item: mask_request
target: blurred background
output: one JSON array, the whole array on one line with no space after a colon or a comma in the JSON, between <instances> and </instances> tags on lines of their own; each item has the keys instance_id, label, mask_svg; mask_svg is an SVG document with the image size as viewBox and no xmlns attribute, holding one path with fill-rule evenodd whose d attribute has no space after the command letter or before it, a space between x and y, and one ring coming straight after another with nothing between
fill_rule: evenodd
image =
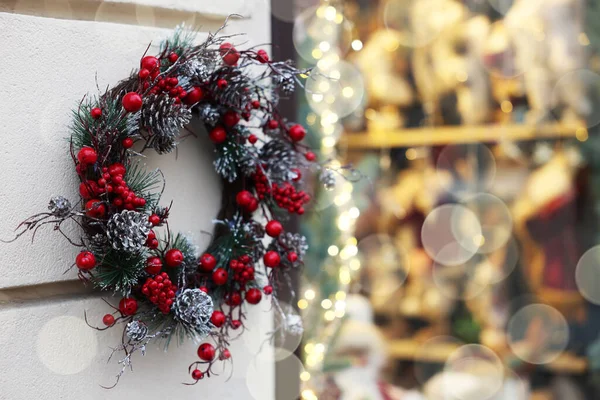
<instances>
[{"instance_id":1,"label":"blurred background","mask_svg":"<svg viewBox=\"0 0 600 400\"><path fill-rule=\"evenodd\" d=\"M303 362L300 394L304 400L375 400L600 399L600 227L600 165L598 127L600 120L600 2L591 0L298 0L272 2L275 53L289 47L301 66L314 68L295 101L298 119L309 128L312 147L320 149L319 161L331 163L336 179L316 178L316 205L301 228L312 246L304 273L299 278L299 300L294 305L305 321L304 334L280 339L281 354L297 351Z\"/></svg>"}]
</instances>

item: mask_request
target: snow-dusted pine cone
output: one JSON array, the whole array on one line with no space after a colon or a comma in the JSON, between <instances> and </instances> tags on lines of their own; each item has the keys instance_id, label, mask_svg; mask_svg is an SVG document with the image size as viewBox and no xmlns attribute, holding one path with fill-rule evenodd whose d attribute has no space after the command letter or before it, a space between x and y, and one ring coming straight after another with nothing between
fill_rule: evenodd
<instances>
[{"instance_id":1,"label":"snow-dusted pine cone","mask_svg":"<svg viewBox=\"0 0 600 400\"><path fill-rule=\"evenodd\" d=\"M152 135L151 144L160 153L164 153L172 150L175 146L175 139L179 134L181 128L190 122L192 115L190 110L185 106L175 104L175 99L165 95L158 95L154 94L147 97L142 108L140 116L140 121L141 125L148 128L151 127L150 135Z\"/></svg>"},{"instance_id":2,"label":"snow-dusted pine cone","mask_svg":"<svg viewBox=\"0 0 600 400\"><path fill-rule=\"evenodd\" d=\"M261 148L260 155L261 162L266 163L269 173L269 177L273 182L278 183L287 182L297 175L291 170L298 167L297 151L295 151L289 142L277 139L272 139Z\"/></svg>"},{"instance_id":3,"label":"snow-dusted pine cone","mask_svg":"<svg viewBox=\"0 0 600 400\"><path fill-rule=\"evenodd\" d=\"M146 324L138 320L133 321L128 323L126 327L126 334L129 339L134 342L138 342L142 341L147 337L149 329Z\"/></svg>"},{"instance_id":4,"label":"snow-dusted pine cone","mask_svg":"<svg viewBox=\"0 0 600 400\"><path fill-rule=\"evenodd\" d=\"M319 181L323 184L325 189L328 190L332 190L335 188L336 182L336 177L334 171L333 171L329 169L323 169L320 174L319 177Z\"/></svg>"},{"instance_id":5,"label":"snow-dusted pine cone","mask_svg":"<svg viewBox=\"0 0 600 400\"><path fill-rule=\"evenodd\" d=\"M291 78L287 78L282 82L281 87L282 92L286 95L291 95L295 90L295 81L293 77L289 77Z\"/></svg>"},{"instance_id":6,"label":"snow-dusted pine cone","mask_svg":"<svg viewBox=\"0 0 600 400\"><path fill-rule=\"evenodd\" d=\"M217 124L220 118L220 114L218 110L214 107L208 104L202 104L198 109L199 118L205 123L209 125L213 126Z\"/></svg>"},{"instance_id":7,"label":"snow-dusted pine cone","mask_svg":"<svg viewBox=\"0 0 600 400\"><path fill-rule=\"evenodd\" d=\"M50 200L48 208L51 214L57 217L64 217L68 215L71 208L71 204L69 200L62 196L53 196Z\"/></svg>"},{"instance_id":8,"label":"snow-dusted pine cone","mask_svg":"<svg viewBox=\"0 0 600 400\"><path fill-rule=\"evenodd\" d=\"M132 252L140 250L144 245L151 229L152 225L148 220L148 215L134 211L125 210L120 213L114 214L107 224L107 235L114 249Z\"/></svg>"},{"instance_id":9,"label":"snow-dusted pine cone","mask_svg":"<svg viewBox=\"0 0 600 400\"><path fill-rule=\"evenodd\" d=\"M309 246L308 245L306 237L298 233L287 232L281 235L278 239L273 241L269 247L271 249L275 250L279 252L288 252L292 251L296 253L300 261L303 259Z\"/></svg>"},{"instance_id":10,"label":"snow-dusted pine cone","mask_svg":"<svg viewBox=\"0 0 600 400\"><path fill-rule=\"evenodd\" d=\"M200 289L186 289L176 297L174 304L173 302L172 310L177 320L181 323L188 329L195 331L201 338L205 337L209 334L212 327L210 319L214 310L212 298Z\"/></svg>"}]
</instances>

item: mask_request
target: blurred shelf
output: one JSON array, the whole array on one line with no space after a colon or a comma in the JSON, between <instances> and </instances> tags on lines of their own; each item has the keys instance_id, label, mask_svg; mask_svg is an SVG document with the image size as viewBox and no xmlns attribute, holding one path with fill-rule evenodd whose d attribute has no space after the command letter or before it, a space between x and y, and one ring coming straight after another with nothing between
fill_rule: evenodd
<instances>
[{"instance_id":1,"label":"blurred shelf","mask_svg":"<svg viewBox=\"0 0 600 400\"><path fill-rule=\"evenodd\" d=\"M454 343L441 343L428 345L426 349L422 348L423 343L410 339L404 339L400 340L395 340L390 342L389 347L390 357L399 360L409 360L444 364L452 353L459 348L459 345ZM587 372L588 365L585 358L576 356L567 352L563 352L553 361L542 366L548 370L559 373L576 374L583 374Z\"/></svg>"},{"instance_id":2,"label":"blurred shelf","mask_svg":"<svg viewBox=\"0 0 600 400\"><path fill-rule=\"evenodd\" d=\"M340 140L339 144L350 149L370 149L441 145L457 143L489 143L503 141L523 141L539 139L544 139L577 137L580 141L585 141L588 136L587 128L584 123L564 124L557 123L545 125L496 125L429 127L402 129L390 131L381 130L358 133L345 133Z\"/></svg>"}]
</instances>

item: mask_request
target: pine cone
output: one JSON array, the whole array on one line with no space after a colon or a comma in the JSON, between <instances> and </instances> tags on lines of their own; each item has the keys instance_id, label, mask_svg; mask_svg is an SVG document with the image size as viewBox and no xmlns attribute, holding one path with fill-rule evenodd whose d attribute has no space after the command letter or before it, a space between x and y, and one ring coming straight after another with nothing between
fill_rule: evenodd
<instances>
[{"instance_id":1,"label":"pine cone","mask_svg":"<svg viewBox=\"0 0 600 400\"><path fill-rule=\"evenodd\" d=\"M292 251L296 253L301 262L306 253L309 247L307 243L306 237L298 233L287 232L283 235L281 235L278 239L273 241L269 247L269 249L274 250L280 253L284 253Z\"/></svg>"},{"instance_id":2,"label":"pine cone","mask_svg":"<svg viewBox=\"0 0 600 400\"><path fill-rule=\"evenodd\" d=\"M57 217L61 218L67 216L69 213L71 208L71 204L69 200L62 196L55 196L51 198L49 203L48 208L51 214Z\"/></svg>"},{"instance_id":3,"label":"pine cone","mask_svg":"<svg viewBox=\"0 0 600 400\"><path fill-rule=\"evenodd\" d=\"M200 60L192 60L184 64L184 68L182 69L182 73L190 78L195 78L201 82L205 82L209 80L213 70L214 66L208 63L208 60L198 61Z\"/></svg>"},{"instance_id":4,"label":"pine cone","mask_svg":"<svg viewBox=\"0 0 600 400\"><path fill-rule=\"evenodd\" d=\"M172 310L177 320L181 323L188 329L195 331L202 339L209 334L212 327L210 319L214 310L212 298L200 289L186 289L176 297Z\"/></svg>"},{"instance_id":5,"label":"pine cone","mask_svg":"<svg viewBox=\"0 0 600 400\"><path fill-rule=\"evenodd\" d=\"M107 224L107 234L108 238L111 242L114 249L135 252L141 249L144 245L151 229L152 225L148 220L148 216L142 213L134 211L125 210L120 213L114 214Z\"/></svg>"},{"instance_id":6,"label":"pine cone","mask_svg":"<svg viewBox=\"0 0 600 400\"><path fill-rule=\"evenodd\" d=\"M220 118L220 114L218 110L210 105L206 104L202 104L198 109L199 117L205 124L213 126L217 124Z\"/></svg>"},{"instance_id":7,"label":"pine cone","mask_svg":"<svg viewBox=\"0 0 600 400\"><path fill-rule=\"evenodd\" d=\"M293 148L291 144L285 141L277 139L272 139L261 148L260 155L260 159L262 162L267 164L267 169L269 173L269 177L273 182L278 183L288 182L297 175L291 169L298 167L297 153Z\"/></svg>"},{"instance_id":8,"label":"pine cone","mask_svg":"<svg viewBox=\"0 0 600 400\"><path fill-rule=\"evenodd\" d=\"M144 340L147 336L149 330L146 324L138 320L133 321L128 323L126 327L126 334L129 339L134 342L140 342Z\"/></svg>"},{"instance_id":9,"label":"pine cone","mask_svg":"<svg viewBox=\"0 0 600 400\"><path fill-rule=\"evenodd\" d=\"M160 153L168 152L173 150L175 146L175 139L179 134L181 128L190 122L192 116L190 110L184 106L175 104L175 99L165 95L158 95L154 94L147 97L141 111L140 120L141 125L149 131L152 136L150 144Z\"/></svg>"},{"instance_id":10,"label":"pine cone","mask_svg":"<svg viewBox=\"0 0 600 400\"><path fill-rule=\"evenodd\" d=\"M335 188L336 182L336 177L334 171L333 171L329 169L323 169L320 174L319 177L319 181L323 184L325 189L328 190L332 190Z\"/></svg>"},{"instance_id":11,"label":"pine cone","mask_svg":"<svg viewBox=\"0 0 600 400\"><path fill-rule=\"evenodd\" d=\"M295 90L295 81L293 77L289 77L291 78L286 78L281 85L281 89L284 94L287 95L291 95Z\"/></svg>"},{"instance_id":12,"label":"pine cone","mask_svg":"<svg viewBox=\"0 0 600 400\"><path fill-rule=\"evenodd\" d=\"M291 335L298 336L302 335L304 331L303 322L301 316L291 313L286 315L285 320L285 328L286 332L290 333Z\"/></svg>"}]
</instances>

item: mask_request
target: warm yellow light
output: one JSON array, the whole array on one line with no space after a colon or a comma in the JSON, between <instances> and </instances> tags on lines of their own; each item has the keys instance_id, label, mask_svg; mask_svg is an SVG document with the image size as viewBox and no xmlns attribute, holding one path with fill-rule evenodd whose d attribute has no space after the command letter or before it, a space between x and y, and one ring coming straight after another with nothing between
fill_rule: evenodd
<instances>
[{"instance_id":1,"label":"warm yellow light","mask_svg":"<svg viewBox=\"0 0 600 400\"><path fill-rule=\"evenodd\" d=\"M311 54L313 58L318 60L319 59L323 56L323 52L318 48L314 48Z\"/></svg>"},{"instance_id":2,"label":"warm yellow light","mask_svg":"<svg viewBox=\"0 0 600 400\"><path fill-rule=\"evenodd\" d=\"M317 396L315 394L312 390L308 389L306 389L302 391L302 400L318 400Z\"/></svg>"},{"instance_id":3,"label":"warm yellow light","mask_svg":"<svg viewBox=\"0 0 600 400\"><path fill-rule=\"evenodd\" d=\"M310 342L306 344L304 348L305 352L309 354L313 352L315 348L315 345L312 343Z\"/></svg>"},{"instance_id":4,"label":"warm yellow light","mask_svg":"<svg viewBox=\"0 0 600 400\"><path fill-rule=\"evenodd\" d=\"M336 317L339 318L343 318L345 314L345 310L337 310L334 312Z\"/></svg>"},{"instance_id":5,"label":"warm yellow light","mask_svg":"<svg viewBox=\"0 0 600 400\"><path fill-rule=\"evenodd\" d=\"M333 321L335 318L335 312L330 310L325 313L324 318L328 321Z\"/></svg>"},{"instance_id":6,"label":"warm yellow light","mask_svg":"<svg viewBox=\"0 0 600 400\"><path fill-rule=\"evenodd\" d=\"M307 116L307 121L308 125L312 125L311 126L315 124L317 118L316 114L312 113L309 113Z\"/></svg>"},{"instance_id":7,"label":"warm yellow light","mask_svg":"<svg viewBox=\"0 0 600 400\"><path fill-rule=\"evenodd\" d=\"M578 141L585 142L588 138L588 132L586 128L581 127L576 130L576 137Z\"/></svg>"},{"instance_id":8,"label":"warm yellow light","mask_svg":"<svg viewBox=\"0 0 600 400\"><path fill-rule=\"evenodd\" d=\"M322 140L322 146L326 148L331 148L335 146L336 144L336 140L334 137L330 137L330 136L328 137L324 137Z\"/></svg>"},{"instance_id":9,"label":"warm yellow light","mask_svg":"<svg viewBox=\"0 0 600 400\"><path fill-rule=\"evenodd\" d=\"M342 95L347 98L351 98L354 94L354 90L352 87L346 86L348 87L344 87L342 91Z\"/></svg>"},{"instance_id":10,"label":"warm yellow light","mask_svg":"<svg viewBox=\"0 0 600 400\"><path fill-rule=\"evenodd\" d=\"M342 213L338 218L337 227L342 231L346 231L350 229L351 225L351 221L347 214L346 213Z\"/></svg>"},{"instance_id":11,"label":"warm yellow light","mask_svg":"<svg viewBox=\"0 0 600 400\"><path fill-rule=\"evenodd\" d=\"M319 45L319 49L323 52L326 52L330 50L331 48L331 47L330 43L326 41L321 41Z\"/></svg>"},{"instance_id":12,"label":"warm yellow light","mask_svg":"<svg viewBox=\"0 0 600 400\"><path fill-rule=\"evenodd\" d=\"M331 308L333 304L331 300L329 299L324 299L323 301L322 299L321 306L325 309L329 309Z\"/></svg>"},{"instance_id":13,"label":"warm yellow light","mask_svg":"<svg viewBox=\"0 0 600 400\"><path fill-rule=\"evenodd\" d=\"M332 79L339 80L341 76L341 74L339 70L332 70L329 75Z\"/></svg>"},{"instance_id":14,"label":"warm yellow light","mask_svg":"<svg viewBox=\"0 0 600 400\"><path fill-rule=\"evenodd\" d=\"M501 110L505 113L509 113L513 111L513 106L511 102L507 100L503 100L501 104Z\"/></svg>"},{"instance_id":15,"label":"warm yellow light","mask_svg":"<svg viewBox=\"0 0 600 400\"><path fill-rule=\"evenodd\" d=\"M459 82L463 83L467 81L468 79L468 75L466 71L461 71L456 74L456 78Z\"/></svg>"},{"instance_id":16,"label":"warm yellow light","mask_svg":"<svg viewBox=\"0 0 600 400\"><path fill-rule=\"evenodd\" d=\"M351 194L347 192L343 192L335 197L334 200L335 205L339 207L340 206L344 205L346 203L350 200L351 200Z\"/></svg>"},{"instance_id":17,"label":"warm yellow light","mask_svg":"<svg viewBox=\"0 0 600 400\"><path fill-rule=\"evenodd\" d=\"M345 300L347 295L346 296L346 292L342 291L338 291L335 296L336 300L341 301Z\"/></svg>"},{"instance_id":18,"label":"warm yellow light","mask_svg":"<svg viewBox=\"0 0 600 400\"><path fill-rule=\"evenodd\" d=\"M349 211L349 213L350 217L355 219L359 217L360 215L360 210L356 207L352 207Z\"/></svg>"},{"instance_id":19,"label":"warm yellow light","mask_svg":"<svg viewBox=\"0 0 600 400\"><path fill-rule=\"evenodd\" d=\"M340 283L345 284L349 284L351 281L350 273L348 269L343 267L341 269L340 267L339 278Z\"/></svg>"},{"instance_id":20,"label":"warm yellow light","mask_svg":"<svg viewBox=\"0 0 600 400\"><path fill-rule=\"evenodd\" d=\"M346 308L346 302L344 301L339 301L339 300L335 302L335 310L337 311L341 310L345 310Z\"/></svg>"},{"instance_id":21,"label":"warm yellow light","mask_svg":"<svg viewBox=\"0 0 600 400\"><path fill-rule=\"evenodd\" d=\"M405 154L407 159L410 160L415 160L417 157L417 150L413 148L407 149Z\"/></svg>"},{"instance_id":22,"label":"warm yellow light","mask_svg":"<svg viewBox=\"0 0 600 400\"><path fill-rule=\"evenodd\" d=\"M360 269L361 268L361 264L359 259L357 258L353 258L355 259L350 260L349 265L350 269L354 271L356 271Z\"/></svg>"},{"instance_id":23,"label":"warm yellow light","mask_svg":"<svg viewBox=\"0 0 600 400\"><path fill-rule=\"evenodd\" d=\"M311 376L310 373L307 371L303 371L300 375L300 379L304 382L309 381Z\"/></svg>"},{"instance_id":24,"label":"warm yellow light","mask_svg":"<svg viewBox=\"0 0 600 400\"><path fill-rule=\"evenodd\" d=\"M330 85L328 81L324 80L320 82L318 86L319 91L323 92L327 92L330 88Z\"/></svg>"},{"instance_id":25,"label":"warm yellow light","mask_svg":"<svg viewBox=\"0 0 600 400\"><path fill-rule=\"evenodd\" d=\"M319 103L323 101L324 96L321 94L312 94L312 100L317 103Z\"/></svg>"},{"instance_id":26,"label":"warm yellow light","mask_svg":"<svg viewBox=\"0 0 600 400\"><path fill-rule=\"evenodd\" d=\"M315 353L320 354L324 353L325 349L325 348L324 344L320 343L319 343L315 345L315 350L314 348Z\"/></svg>"},{"instance_id":27,"label":"warm yellow light","mask_svg":"<svg viewBox=\"0 0 600 400\"><path fill-rule=\"evenodd\" d=\"M341 24L343 22L344 18L343 14L339 13L338 12L335 18L335 23L337 24Z\"/></svg>"},{"instance_id":28,"label":"warm yellow light","mask_svg":"<svg viewBox=\"0 0 600 400\"><path fill-rule=\"evenodd\" d=\"M363 48L363 44L361 40L356 39L356 40L353 41L351 45L353 50L355 51L359 51Z\"/></svg>"},{"instance_id":29,"label":"warm yellow light","mask_svg":"<svg viewBox=\"0 0 600 400\"><path fill-rule=\"evenodd\" d=\"M316 294L314 290L313 289L309 289L305 291L305 298L309 300L313 300L315 298Z\"/></svg>"},{"instance_id":30,"label":"warm yellow light","mask_svg":"<svg viewBox=\"0 0 600 400\"><path fill-rule=\"evenodd\" d=\"M331 135L335 132L335 128L333 124L327 124L325 127L324 125L322 131L324 135Z\"/></svg>"},{"instance_id":31,"label":"warm yellow light","mask_svg":"<svg viewBox=\"0 0 600 400\"><path fill-rule=\"evenodd\" d=\"M337 10L332 6L327 6L325 10L324 15L325 19L326 19L330 21L334 21L336 17L337 13Z\"/></svg>"},{"instance_id":32,"label":"warm yellow light","mask_svg":"<svg viewBox=\"0 0 600 400\"><path fill-rule=\"evenodd\" d=\"M484 245L485 241L485 237L483 235L479 234L474 236L473 239L474 244L480 247Z\"/></svg>"},{"instance_id":33,"label":"warm yellow light","mask_svg":"<svg viewBox=\"0 0 600 400\"><path fill-rule=\"evenodd\" d=\"M307 308L308 306L309 305L307 300L305 299L300 299L298 302L298 307L303 310Z\"/></svg>"},{"instance_id":34,"label":"warm yellow light","mask_svg":"<svg viewBox=\"0 0 600 400\"><path fill-rule=\"evenodd\" d=\"M377 116L377 112L373 109L370 108L365 111L365 117L368 119L372 120L376 118Z\"/></svg>"},{"instance_id":35,"label":"warm yellow light","mask_svg":"<svg viewBox=\"0 0 600 400\"><path fill-rule=\"evenodd\" d=\"M330 245L328 249L328 253L330 256L334 256L338 255L339 251L339 248L337 246L333 245Z\"/></svg>"},{"instance_id":36,"label":"warm yellow light","mask_svg":"<svg viewBox=\"0 0 600 400\"><path fill-rule=\"evenodd\" d=\"M323 5L316 10L316 14L318 18L324 18L325 14L326 6Z\"/></svg>"},{"instance_id":37,"label":"warm yellow light","mask_svg":"<svg viewBox=\"0 0 600 400\"><path fill-rule=\"evenodd\" d=\"M357 239L355 237L351 237L347 239L346 244L350 246L356 246L357 244ZM352 208L349 212L350 215L352 212ZM353 208L355 208L354 206Z\"/></svg>"}]
</instances>

